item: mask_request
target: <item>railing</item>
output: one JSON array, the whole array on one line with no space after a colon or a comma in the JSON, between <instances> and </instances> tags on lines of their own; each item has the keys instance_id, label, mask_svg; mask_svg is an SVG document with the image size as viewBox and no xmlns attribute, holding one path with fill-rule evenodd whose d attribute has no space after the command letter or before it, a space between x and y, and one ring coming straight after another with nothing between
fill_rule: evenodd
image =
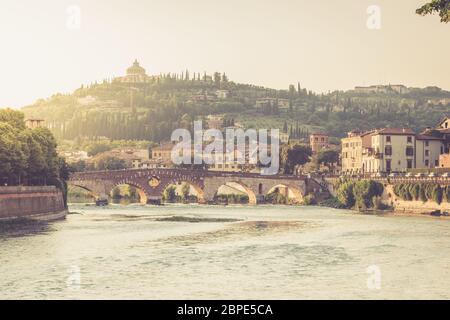
<instances>
[{"instance_id":1,"label":"railing","mask_svg":"<svg viewBox=\"0 0 450 320\"><path fill-rule=\"evenodd\" d=\"M179 175L187 175L199 177L226 177L249 178L279 179L300 180L306 180L306 176L302 175L288 175L284 174L270 175L262 175L258 173L231 172L225 171L191 170L193 169L154 169L148 168L150 169L128 169L105 171L100 171L78 172L74 173L70 176L70 180L84 180L103 179L107 178L110 179L123 177L131 175L150 174L158 175L171 173Z\"/></svg>"},{"instance_id":2,"label":"railing","mask_svg":"<svg viewBox=\"0 0 450 320\"><path fill-rule=\"evenodd\" d=\"M433 183L445 185L450 185L450 177L407 177L403 176L395 177L374 177L370 175L355 175L351 176L326 176L325 180L329 182L335 182L339 180L349 180L353 181L370 180L377 181L383 183L393 184L410 183Z\"/></svg>"}]
</instances>

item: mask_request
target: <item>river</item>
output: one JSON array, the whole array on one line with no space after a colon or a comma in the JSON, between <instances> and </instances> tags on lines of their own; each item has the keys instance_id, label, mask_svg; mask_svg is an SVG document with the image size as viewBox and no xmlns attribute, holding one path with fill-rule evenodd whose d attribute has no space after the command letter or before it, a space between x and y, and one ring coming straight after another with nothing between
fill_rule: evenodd
<instances>
[{"instance_id":1,"label":"river","mask_svg":"<svg viewBox=\"0 0 450 320\"><path fill-rule=\"evenodd\" d=\"M105 208L77 204L70 207L71 211L78 213L69 215L66 220L49 224L15 225L3 226L0 232L0 299L204 299L450 299L450 220L443 218L359 215L349 211L314 207L264 206L229 206L169 205L165 206L111 205Z\"/></svg>"}]
</instances>

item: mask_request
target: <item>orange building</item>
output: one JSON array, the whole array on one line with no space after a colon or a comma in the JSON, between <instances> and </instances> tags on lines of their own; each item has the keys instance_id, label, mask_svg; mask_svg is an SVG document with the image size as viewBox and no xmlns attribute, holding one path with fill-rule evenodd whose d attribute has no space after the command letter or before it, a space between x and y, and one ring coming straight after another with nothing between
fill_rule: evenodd
<instances>
[{"instance_id":1,"label":"orange building","mask_svg":"<svg viewBox=\"0 0 450 320\"><path fill-rule=\"evenodd\" d=\"M314 133L310 135L310 145L313 153L317 153L323 149L325 149L329 148L329 137L327 134L323 133Z\"/></svg>"}]
</instances>

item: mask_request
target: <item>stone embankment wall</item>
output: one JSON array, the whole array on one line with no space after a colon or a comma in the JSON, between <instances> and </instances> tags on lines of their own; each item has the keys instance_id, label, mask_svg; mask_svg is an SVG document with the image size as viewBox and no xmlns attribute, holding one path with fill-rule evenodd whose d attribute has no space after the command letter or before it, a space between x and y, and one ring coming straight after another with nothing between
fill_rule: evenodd
<instances>
[{"instance_id":1,"label":"stone embankment wall","mask_svg":"<svg viewBox=\"0 0 450 320\"><path fill-rule=\"evenodd\" d=\"M428 213L434 211L439 210L443 212L450 212L450 203L443 200L441 204L429 200L425 202L420 201L405 201L398 197L394 194L393 185L386 185L383 195L383 202L388 205L393 207L395 211L403 212L420 213Z\"/></svg>"},{"instance_id":2,"label":"stone embankment wall","mask_svg":"<svg viewBox=\"0 0 450 320\"><path fill-rule=\"evenodd\" d=\"M396 196L393 189L394 187L394 183L439 183L441 186L450 185L450 178L443 178L435 179L425 178L419 179L417 178L391 179L396 181L390 181L384 177L379 179L369 179L382 183L384 186L384 191L382 197L382 202L391 207L396 211L400 212L417 213L421 214L424 213L429 213L438 210L442 212L450 212L450 203L443 200L441 204L429 200L425 202L420 201L406 201ZM332 178L325 178L330 192L333 196L336 196L336 187L340 181L340 177L336 177ZM362 179L350 179L347 180L358 181Z\"/></svg>"},{"instance_id":3,"label":"stone embankment wall","mask_svg":"<svg viewBox=\"0 0 450 320\"><path fill-rule=\"evenodd\" d=\"M64 203L62 192L53 186L41 186L37 187L0 187L0 221L22 219L49 220L64 218L67 212Z\"/></svg>"}]
</instances>

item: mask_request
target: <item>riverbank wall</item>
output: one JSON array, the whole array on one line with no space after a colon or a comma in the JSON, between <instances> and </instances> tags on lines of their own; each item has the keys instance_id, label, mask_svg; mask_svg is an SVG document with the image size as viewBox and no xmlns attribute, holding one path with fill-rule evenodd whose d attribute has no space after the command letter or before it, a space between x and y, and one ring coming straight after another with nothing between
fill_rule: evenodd
<instances>
[{"instance_id":1,"label":"riverbank wall","mask_svg":"<svg viewBox=\"0 0 450 320\"><path fill-rule=\"evenodd\" d=\"M394 212L401 212L419 214L427 214L435 211L450 212L450 203L444 200L439 204L431 199L424 202L419 200L415 200L407 201L400 198L399 196L395 195L394 189L395 183L438 183L442 188L450 184L450 180L446 179L419 179L415 178L405 179L397 179L398 181L389 181L385 178L381 178L377 179L367 179L369 180L373 180L383 184L384 190L381 199L382 203L392 208ZM333 178L325 178L330 194L335 197L337 196L337 187L340 182L340 178L337 177ZM362 179L352 179L347 178L347 180L358 181Z\"/></svg>"},{"instance_id":2,"label":"riverbank wall","mask_svg":"<svg viewBox=\"0 0 450 320\"><path fill-rule=\"evenodd\" d=\"M63 195L60 190L53 186L43 186L23 187L25 186L11 187L0 187L0 222L5 221L11 221L23 219L45 221L55 220L65 218L67 210L64 204Z\"/></svg>"},{"instance_id":3,"label":"riverbank wall","mask_svg":"<svg viewBox=\"0 0 450 320\"><path fill-rule=\"evenodd\" d=\"M433 212L433 211L450 212L450 203L443 200L439 205L436 201L428 200L425 202L418 200L413 200L409 201L403 200L399 197L394 194L393 185L386 185L384 191L382 198L383 203L393 208L397 212L405 212L421 214Z\"/></svg>"}]
</instances>

